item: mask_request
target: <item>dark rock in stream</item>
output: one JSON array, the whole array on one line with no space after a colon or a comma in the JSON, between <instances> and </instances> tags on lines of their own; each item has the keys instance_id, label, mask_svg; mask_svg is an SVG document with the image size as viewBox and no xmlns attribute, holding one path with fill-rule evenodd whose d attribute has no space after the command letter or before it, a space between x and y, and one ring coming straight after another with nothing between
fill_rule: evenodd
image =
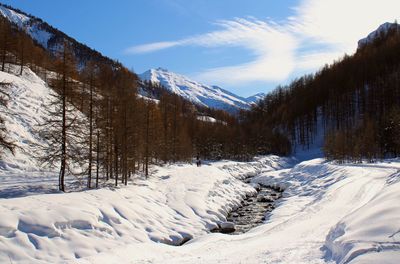
<instances>
[{"instance_id":1,"label":"dark rock in stream","mask_svg":"<svg viewBox=\"0 0 400 264\"><path fill-rule=\"evenodd\" d=\"M235 232L235 224L231 222L223 222L219 224L219 231L220 233L224 233L226 234Z\"/></svg>"},{"instance_id":2,"label":"dark rock in stream","mask_svg":"<svg viewBox=\"0 0 400 264\"><path fill-rule=\"evenodd\" d=\"M262 196L257 198L257 202L266 203L264 202L271 203L275 201L271 198Z\"/></svg>"}]
</instances>

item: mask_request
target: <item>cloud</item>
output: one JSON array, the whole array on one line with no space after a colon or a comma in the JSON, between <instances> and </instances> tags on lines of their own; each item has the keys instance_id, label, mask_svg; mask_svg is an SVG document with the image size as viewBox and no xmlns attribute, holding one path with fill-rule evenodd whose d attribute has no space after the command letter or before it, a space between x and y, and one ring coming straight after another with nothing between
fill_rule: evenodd
<instances>
[{"instance_id":1,"label":"cloud","mask_svg":"<svg viewBox=\"0 0 400 264\"><path fill-rule=\"evenodd\" d=\"M175 42L171 41L172 42L158 42L131 47L125 50L125 53L129 54L133 54L148 53L158 51L160 50L170 48L179 45L179 42Z\"/></svg>"},{"instance_id":2,"label":"cloud","mask_svg":"<svg viewBox=\"0 0 400 264\"><path fill-rule=\"evenodd\" d=\"M218 82L230 85L247 82L260 81L279 81L287 78L289 73L295 68L294 60L295 56L294 52L297 45L296 39L289 33L282 29L275 26L259 20L253 20L237 19L233 21L225 21L223 24L227 31L214 32L201 37L203 46L238 46L247 49L255 55L255 59L250 62L238 65L208 69L203 72L196 74L195 78L208 82Z\"/></svg>"},{"instance_id":3,"label":"cloud","mask_svg":"<svg viewBox=\"0 0 400 264\"><path fill-rule=\"evenodd\" d=\"M174 41L151 43L132 47L126 50L127 53L133 54L153 52L179 46L197 46L206 48L221 47L240 47L248 50L254 59L244 64L213 68L205 70L194 75L199 80L214 83L230 85L256 81L269 82L281 82L286 80L295 72L312 71L325 64L331 62L346 53L351 54L356 50L358 40L364 37L377 28L381 23L393 21L399 17L400 1L394 0L367 1L363 0L302 0L297 6L293 7L294 14L282 22L278 23L251 18L238 18L231 20L225 20L215 23L219 29L208 33L197 35Z\"/></svg>"},{"instance_id":4,"label":"cloud","mask_svg":"<svg viewBox=\"0 0 400 264\"><path fill-rule=\"evenodd\" d=\"M400 17L398 10L400 9L400 1L396 0L381 0L377 1L355 0L303 0L298 6L293 9L296 11L296 16L292 18L288 27L301 38L318 43L322 43L331 45L338 51L347 52L351 53L356 49L358 40L366 36L384 22L394 22L395 19Z\"/></svg>"}]
</instances>

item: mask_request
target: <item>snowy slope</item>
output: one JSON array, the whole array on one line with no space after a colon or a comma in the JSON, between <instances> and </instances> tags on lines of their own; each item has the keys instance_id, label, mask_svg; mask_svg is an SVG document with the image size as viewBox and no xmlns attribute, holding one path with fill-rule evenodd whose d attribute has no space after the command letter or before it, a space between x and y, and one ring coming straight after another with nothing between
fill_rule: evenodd
<instances>
[{"instance_id":1,"label":"snowy slope","mask_svg":"<svg viewBox=\"0 0 400 264\"><path fill-rule=\"evenodd\" d=\"M0 5L0 15L6 18L11 22L18 26L20 29L24 29L29 35L41 45L45 48L49 48L49 41L53 35L51 33L44 29L40 21L35 20L30 17L12 10Z\"/></svg>"},{"instance_id":2,"label":"snowy slope","mask_svg":"<svg viewBox=\"0 0 400 264\"><path fill-rule=\"evenodd\" d=\"M286 187L283 198L266 223L242 235L209 234L195 239L180 247L172 247L150 243L137 243L94 256L82 259L78 263L244 263L248 264L271 263L295 263L299 264L314 263L400 263L400 257L400 178L400 160L389 161L376 164L340 165L325 162L322 158L297 164L294 168L265 172L253 181Z\"/></svg>"},{"instance_id":3,"label":"snowy slope","mask_svg":"<svg viewBox=\"0 0 400 264\"><path fill-rule=\"evenodd\" d=\"M240 109L248 109L253 102L258 99L260 95L246 99L236 95L217 86L211 86L199 83L188 78L188 77L174 73L162 68L158 68L156 69L151 69L139 75L140 78L144 81L149 81L160 84L170 91L181 96L186 99L196 104L203 106L219 109L230 111L237 111Z\"/></svg>"},{"instance_id":4,"label":"snowy slope","mask_svg":"<svg viewBox=\"0 0 400 264\"><path fill-rule=\"evenodd\" d=\"M394 29L400 30L400 25L393 23L386 22L378 27L378 29L370 33L367 37L362 39L358 41L358 48L361 48L368 44L373 42L376 38L382 35L387 34L389 30Z\"/></svg>"},{"instance_id":5,"label":"snowy slope","mask_svg":"<svg viewBox=\"0 0 400 264\"><path fill-rule=\"evenodd\" d=\"M6 91L10 96L6 108L0 107L1 114L4 119L4 125L8 132L9 141L13 142L16 146L14 155L5 149L0 161L0 199L8 197L25 196L31 194L48 193L57 192L58 168L51 169L40 167L39 158L45 156L42 149L37 145L46 146L47 142L39 135L40 125L45 123L45 119L49 118L48 114L50 102L54 99L55 92L39 77L26 66L21 77L19 74L20 68L14 65L6 65L7 72L0 72L0 82L6 83L10 84ZM71 118L76 116L79 120L88 121L80 111L76 110L71 112ZM66 181L70 184L78 179L72 176L67 176ZM54 78L58 75L50 71L47 75L48 78ZM21 183L15 185L15 180Z\"/></svg>"},{"instance_id":6,"label":"snowy slope","mask_svg":"<svg viewBox=\"0 0 400 264\"><path fill-rule=\"evenodd\" d=\"M54 93L42 79L41 79L33 72L29 68L25 67L22 76L18 76L19 70L19 66L7 65L10 73L0 72L0 82L8 83L10 84L6 91L10 96L7 107L2 110L2 115L5 120L5 126L8 131L10 140L16 144L15 155L7 151L4 154L1 161L0 172L5 171L9 172L16 171L37 171L37 161L32 153L35 153L35 149L32 146L36 144L41 144L43 143L37 132L38 126L43 123L47 115L44 105L48 105L51 101Z\"/></svg>"}]
</instances>

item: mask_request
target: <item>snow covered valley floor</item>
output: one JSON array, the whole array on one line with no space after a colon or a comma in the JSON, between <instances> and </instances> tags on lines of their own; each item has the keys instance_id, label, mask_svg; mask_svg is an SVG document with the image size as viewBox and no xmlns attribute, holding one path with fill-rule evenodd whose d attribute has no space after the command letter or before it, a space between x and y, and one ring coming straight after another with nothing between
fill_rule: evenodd
<instances>
[{"instance_id":1,"label":"snow covered valley floor","mask_svg":"<svg viewBox=\"0 0 400 264\"><path fill-rule=\"evenodd\" d=\"M0 263L400 263L400 160L393 160L372 164L355 164L339 165L318 159L303 162L295 165L293 160L268 155L249 163L226 161L212 163L198 168L192 165L181 164L155 168L149 180L136 178L127 188L93 190L80 192L30 195L25 197L0 199ZM239 206L245 196L256 191L239 179L250 175L256 175L251 182L281 187L285 189L274 210L269 214L266 222L244 234L234 236L208 232L224 220L229 211ZM176 244L191 238L189 242L179 247L167 245Z\"/></svg>"}]
</instances>

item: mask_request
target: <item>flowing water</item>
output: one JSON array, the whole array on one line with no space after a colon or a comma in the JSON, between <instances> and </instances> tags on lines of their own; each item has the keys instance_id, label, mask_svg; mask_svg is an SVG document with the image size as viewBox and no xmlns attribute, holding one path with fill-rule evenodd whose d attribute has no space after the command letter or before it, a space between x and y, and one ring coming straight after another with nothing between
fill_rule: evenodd
<instances>
[{"instance_id":1,"label":"flowing water","mask_svg":"<svg viewBox=\"0 0 400 264\"><path fill-rule=\"evenodd\" d=\"M266 215L270 212L275 208L274 204L282 195L282 190L274 188L267 186L259 185L257 189L258 191L256 195L247 197L238 208L229 213L227 217L227 221L233 223L235 227L235 230L223 230L221 229L213 231L217 232L233 234L240 234L244 233L257 226L262 224L266 219ZM246 182L248 183L251 179L247 179Z\"/></svg>"}]
</instances>

